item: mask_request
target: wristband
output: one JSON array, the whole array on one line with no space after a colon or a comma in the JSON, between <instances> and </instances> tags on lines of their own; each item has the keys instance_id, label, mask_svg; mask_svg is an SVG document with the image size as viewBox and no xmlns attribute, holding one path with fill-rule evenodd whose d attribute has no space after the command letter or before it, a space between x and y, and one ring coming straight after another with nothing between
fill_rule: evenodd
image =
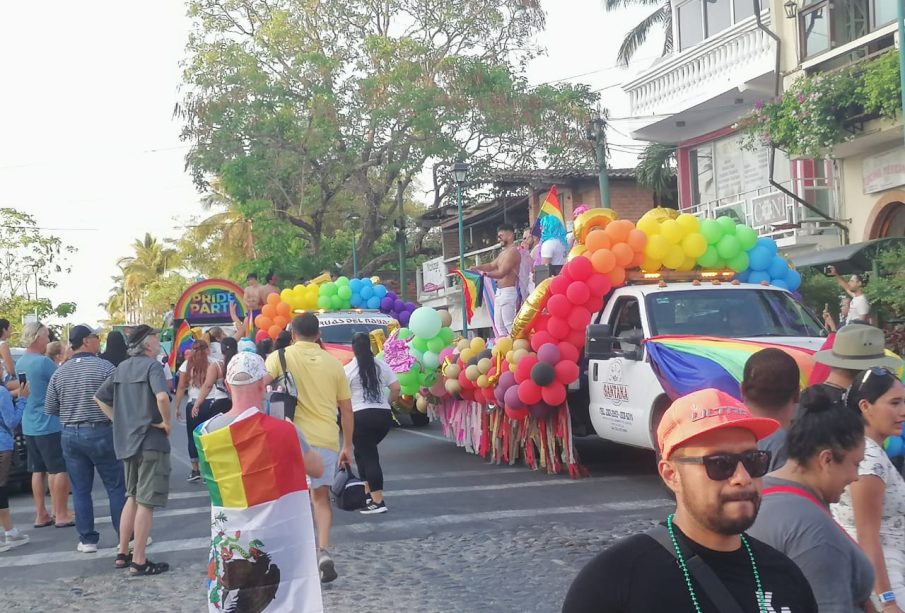
<instances>
[{"instance_id":1,"label":"wristband","mask_svg":"<svg viewBox=\"0 0 905 613\"><path fill-rule=\"evenodd\" d=\"M885 604L892 603L896 601L896 594L892 591L887 591L879 594L878 598L881 604Z\"/></svg>"}]
</instances>

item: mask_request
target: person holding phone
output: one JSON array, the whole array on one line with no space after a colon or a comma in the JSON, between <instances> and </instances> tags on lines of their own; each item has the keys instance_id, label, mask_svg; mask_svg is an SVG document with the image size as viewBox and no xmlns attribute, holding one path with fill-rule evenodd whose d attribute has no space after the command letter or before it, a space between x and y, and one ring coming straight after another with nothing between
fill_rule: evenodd
<instances>
[{"instance_id":1,"label":"person holding phone","mask_svg":"<svg viewBox=\"0 0 905 613\"><path fill-rule=\"evenodd\" d=\"M840 286L851 298L849 308L844 320L840 314L840 323L847 324L856 323L871 323L870 312L870 304L866 296L864 296L862 289L864 284L864 280L862 276L858 274L852 274L847 280L840 276L834 266L830 265L825 269L828 276L835 277Z\"/></svg>"},{"instance_id":2,"label":"person holding phone","mask_svg":"<svg viewBox=\"0 0 905 613\"><path fill-rule=\"evenodd\" d=\"M29 536L19 531L13 524L9 509L8 496L6 485L11 467L14 450L14 431L21 421L29 394L28 385L23 382L15 393L18 397L13 401L13 394L4 387L0 385L0 526L3 532L0 539L0 553L25 544L29 542Z\"/></svg>"}]
</instances>

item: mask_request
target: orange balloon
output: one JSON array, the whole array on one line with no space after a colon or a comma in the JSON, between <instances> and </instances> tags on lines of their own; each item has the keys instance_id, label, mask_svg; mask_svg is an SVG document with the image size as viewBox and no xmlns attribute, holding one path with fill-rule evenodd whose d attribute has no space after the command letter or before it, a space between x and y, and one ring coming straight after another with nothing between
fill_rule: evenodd
<instances>
[{"instance_id":1,"label":"orange balloon","mask_svg":"<svg viewBox=\"0 0 905 613\"><path fill-rule=\"evenodd\" d=\"M278 315L273 318L272 324L278 326L281 330L285 330L285 329L289 322L289 318L282 315Z\"/></svg>"},{"instance_id":2,"label":"orange balloon","mask_svg":"<svg viewBox=\"0 0 905 613\"><path fill-rule=\"evenodd\" d=\"M264 305L261 310L261 313L267 317L272 319L276 314L276 307L272 304L269 303Z\"/></svg>"},{"instance_id":3,"label":"orange balloon","mask_svg":"<svg viewBox=\"0 0 905 613\"><path fill-rule=\"evenodd\" d=\"M291 309L290 305L284 302L280 302L280 303L276 305L276 313L283 316L287 317L291 314Z\"/></svg>"},{"instance_id":4,"label":"orange balloon","mask_svg":"<svg viewBox=\"0 0 905 613\"><path fill-rule=\"evenodd\" d=\"M609 237L613 245L627 241L629 233L634 229L634 224L628 220L623 219L614 221L607 225L604 231Z\"/></svg>"},{"instance_id":5,"label":"orange balloon","mask_svg":"<svg viewBox=\"0 0 905 613\"><path fill-rule=\"evenodd\" d=\"M268 295L266 302L271 305L275 306L281 302L281 299L278 293L274 292Z\"/></svg>"},{"instance_id":6,"label":"orange balloon","mask_svg":"<svg viewBox=\"0 0 905 613\"><path fill-rule=\"evenodd\" d=\"M255 325L257 329L261 330L265 330L269 329L273 322L271 318L263 314L259 314L255 319Z\"/></svg>"},{"instance_id":7,"label":"orange balloon","mask_svg":"<svg viewBox=\"0 0 905 613\"><path fill-rule=\"evenodd\" d=\"M628 233L626 241L636 253L643 253L645 247L647 243L647 235L639 229L633 229Z\"/></svg>"},{"instance_id":8,"label":"orange balloon","mask_svg":"<svg viewBox=\"0 0 905 613\"><path fill-rule=\"evenodd\" d=\"M601 230L592 230L587 236L585 240L585 245L588 251L592 253L602 249L606 250L610 248L611 243L609 238L605 231Z\"/></svg>"},{"instance_id":9,"label":"orange balloon","mask_svg":"<svg viewBox=\"0 0 905 613\"><path fill-rule=\"evenodd\" d=\"M274 324L274 325L270 326L268 330L268 335L275 341L277 337L282 330L280 327Z\"/></svg>"},{"instance_id":10,"label":"orange balloon","mask_svg":"<svg viewBox=\"0 0 905 613\"><path fill-rule=\"evenodd\" d=\"M643 251L642 252L634 253L633 259L630 266L627 268L637 268L641 267L646 260L646 256Z\"/></svg>"},{"instance_id":11,"label":"orange balloon","mask_svg":"<svg viewBox=\"0 0 905 613\"><path fill-rule=\"evenodd\" d=\"M594 268L597 272L604 274L610 273L616 265L616 257L610 249L603 248L594 252L591 256L591 261Z\"/></svg>"},{"instance_id":12,"label":"orange balloon","mask_svg":"<svg viewBox=\"0 0 905 613\"><path fill-rule=\"evenodd\" d=\"M613 287L619 287L625 284L626 277L626 272L624 268L620 267L616 267L609 273L609 277Z\"/></svg>"},{"instance_id":13,"label":"orange balloon","mask_svg":"<svg viewBox=\"0 0 905 613\"><path fill-rule=\"evenodd\" d=\"M626 268L630 266L635 256L635 253L627 243L623 242L619 242L612 246L611 250L616 259L616 265L620 267ZM612 223L608 228L612 227ZM618 221L613 223L618 223Z\"/></svg>"}]
</instances>

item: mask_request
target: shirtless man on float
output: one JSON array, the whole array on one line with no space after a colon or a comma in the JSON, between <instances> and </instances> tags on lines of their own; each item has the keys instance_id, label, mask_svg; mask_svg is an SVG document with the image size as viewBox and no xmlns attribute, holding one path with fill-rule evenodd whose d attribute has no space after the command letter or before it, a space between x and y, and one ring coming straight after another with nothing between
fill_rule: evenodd
<instances>
[{"instance_id":1,"label":"shirtless man on float","mask_svg":"<svg viewBox=\"0 0 905 613\"><path fill-rule=\"evenodd\" d=\"M253 318L259 314L263 305L262 294L262 286L259 284L257 274L250 272L247 276L247 285L244 291L244 299L247 307Z\"/></svg>"},{"instance_id":2,"label":"shirtless man on float","mask_svg":"<svg viewBox=\"0 0 905 613\"><path fill-rule=\"evenodd\" d=\"M494 321L498 335L503 336L509 335L516 313L518 298L518 274L521 260L521 256L514 242L515 235L513 225L504 223L498 227L498 238L503 250L493 262L478 266L474 269L483 273L497 281L496 297L494 307Z\"/></svg>"}]
</instances>

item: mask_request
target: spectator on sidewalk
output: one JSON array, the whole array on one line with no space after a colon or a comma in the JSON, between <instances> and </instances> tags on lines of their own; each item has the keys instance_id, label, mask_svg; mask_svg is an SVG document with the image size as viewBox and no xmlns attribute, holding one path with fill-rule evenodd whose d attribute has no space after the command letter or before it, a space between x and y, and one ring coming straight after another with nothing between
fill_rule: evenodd
<instances>
[{"instance_id":1,"label":"spectator on sidewalk","mask_svg":"<svg viewBox=\"0 0 905 613\"><path fill-rule=\"evenodd\" d=\"M20 357L16 366L18 372L25 375L30 389L28 400L22 422L22 428L27 447L28 469L32 474L32 490L36 513L34 527L39 528L54 525L59 528L75 526L73 515L68 508L70 485L61 444L61 427L59 418L44 412L45 396L49 380L58 367L44 353L49 342L49 328L38 322L26 324L22 333L22 344L27 347L26 353ZM45 489L49 485L53 514L48 514L45 503Z\"/></svg>"},{"instance_id":2,"label":"spectator on sidewalk","mask_svg":"<svg viewBox=\"0 0 905 613\"><path fill-rule=\"evenodd\" d=\"M786 437L797 407L801 384L799 367L795 360L784 351L774 348L767 348L754 353L747 361L744 367L741 392L744 403L755 416L776 419L780 424L780 428L774 433L758 442L758 448L772 452L769 473L781 467L786 463Z\"/></svg>"},{"instance_id":3,"label":"spectator on sidewalk","mask_svg":"<svg viewBox=\"0 0 905 613\"><path fill-rule=\"evenodd\" d=\"M115 367L128 358L127 346L123 334L115 330L108 333L106 340L106 344L104 352L99 357L111 363Z\"/></svg>"},{"instance_id":4,"label":"spectator on sidewalk","mask_svg":"<svg viewBox=\"0 0 905 613\"><path fill-rule=\"evenodd\" d=\"M99 475L107 494L113 529L119 534L120 519L125 502L123 463L114 452L113 428L111 422L93 400L101 386L115 370L113 365L97 356L100 343L97 331L84 323L71 328L68 338L74 354L53 375L48 386L45 404L45 413L59 417L62 424L62 449L71 481L76 525L79 536L77 551L85 553L96 553L100 536L96 529L92 493L95 469Z\"/></svg>"},{"instance_id":5,"label":"spectator on sidewalk","mask_svg":"<svg viewBox=\"0 0 905 613\"><path fill-rule=\"evenodd\" d=\"M348 465L352 462L352 445L354 425L350 388L343 366L339 360L321 348L318 317L311 312L294 317L292 324L294 344L282 352L272 352L266 361L268 374L264 381L268 385L282 374L281 355L285 356L286 365L294 380L299 394L294 421L311 445L321 456L324 469L323 477L311 480L311 493L318 544L318 562L322 582L334 581L337 576L334 562L328 551L332 518L332 511L329 495L337 467L341 464ZM342 430L342 446L339 442L340 431L337 425L337 407L339 407Z\"/></svg>"},{"instance_id":6,"label":"spectator on sidewalk","mask_svg":"<svg viewBox=\"0 0 905 613\"><path fill-rule=\"evenodd\" d=\"M68 355L67 349L61 341L53 341L48 344L44 354L52 360L54 364L58 367L67 359Z\"/></svg>"},{"instance_id":7,"label":"spectator on sidewalk","mask_svg":"<svg viewBox=\"0 0 905 613\"><path fill-rule=\"evenodd\" d=\"M14 431L20 423L24 412L29 392L27 383L14 392L8 391L4 386L0 385L0 525L4 532L4 537L0 542L0 553L25 544L29 542L29 537L14 527L9 510L8 497L9 492L6 487L7 480L10 472L14 450ZM13 394L18 396L14 401Z\"/></svg>"},{"instance_id":8,"label":"spectator on sidewalk","mask_svg":"<svg viewBox=\"0 0 905 613\"><path fill-rule=\"evenodd\" d=\"M170 400L162 365L155 359L160 350L159 330L140 324L132 332L129 339L129 358L120 365L98 390L95 399L101 409L113 423L113 438L116 457L124 462L126 501L121 517L119 547L116 561L117 567L129 566L131 575L157 575L170 569L168 563L154 563L146 558L145 551L152 526L154 509L166 506L168 497L170 468ZM134 551L130 562L128 555L129 542L134 534Z\"/></svg>"},{"instance_id":9,"label":"spectator on sidewalk","mask_svg":"<svg viewBox=\"0 0 905 613\"><path fill-rule=\"evenodd\" d=\"M867 298L863 293L864 278L858 274L852 274L847 280L840 276L834 266L829 266L828 271L829 275L835 277L840 286L851 298L847 314L844 319L840 317L840 324L849 324L856 323L871 324L870 309L870 304Z\"/></svg>"}]
</instances>

